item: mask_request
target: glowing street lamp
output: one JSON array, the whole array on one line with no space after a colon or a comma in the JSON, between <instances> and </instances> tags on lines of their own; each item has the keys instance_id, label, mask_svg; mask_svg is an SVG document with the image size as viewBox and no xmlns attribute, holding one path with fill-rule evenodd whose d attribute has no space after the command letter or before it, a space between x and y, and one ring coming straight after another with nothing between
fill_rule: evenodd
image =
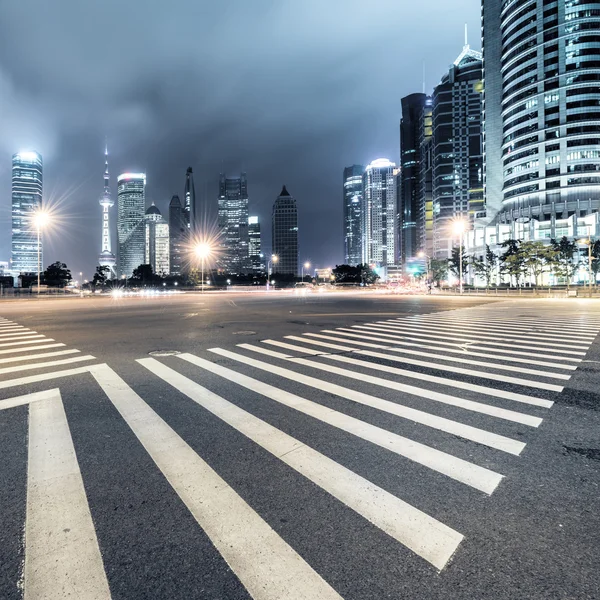
<instances>
[{"instance_id":1,"label":"glowing street lamp","mask_svg":"<svg viewBox=\"0 0 600 600\"><path fill-rule=\"evenodd\" d=\"M467 226L463 220L456 220L453 225L453 230L455 234L459 236L459 293L463 295L463 268L462 259L463 235Z\"/></svg>"},{"instance_id":2,"label":"glowing street lamp","mask_svg":"<svg viewBox=\"0 0 600 600\"><path fill-rule=\"evenodd\" d=\"M419 251L417 255L420 258L426 258L426 266L427 272L428 288L429 292L431 292L431 257L423 251Z\"/></svg>"},{"instance_id":3,"label":"glowing street lamp","mask_svg":"<svg viewBox=\"0 0 600 600\"><path fill-rule=\"evenodd\" d=\"M201 259L201 294L204 290L204 274L205 260L210 256L211 252L211 246L207 243L203 242L196 245L195 249L195 253L197 257Z\"/></svg>"},{"instance_id":4,"label":"glowing street lamp","mask_svg":"<svg viewBox=\"0 0 600 600\"><path fill-rule=\"evenodd\" d=\"M302 266L302 282L304 282L304 268L309 269L311 265L310 262L306 261Z\"/></svg>"},{"instance_id":5,"label":"glowing street lamp","mask_svg":"<svg viewBox=\"0 0 600 600\"><path fill-rule=\"evenodd\" d=\"M35 212L32 219L35 226L37 230L37 260L38 264L37 283L37 293L39 296L40 290L41 261L41 254L40 252L41 248L40 241L41 229L47 225L50 219L48 213L40 210Z\"/></svg>"},{"instance_id":6,"label":"glowing street lamp","mask_svg":"<svg viewBox=\"0 0 600 600\"><path fill-rule=\"evenodd\" d=\"M271 274L271 267L272 265L277 263L279 259L278 255L274 254L273 254L269 260L268 262L267 269L267 292L269 289L269 281Z\"/></svg>"}]
</instances>

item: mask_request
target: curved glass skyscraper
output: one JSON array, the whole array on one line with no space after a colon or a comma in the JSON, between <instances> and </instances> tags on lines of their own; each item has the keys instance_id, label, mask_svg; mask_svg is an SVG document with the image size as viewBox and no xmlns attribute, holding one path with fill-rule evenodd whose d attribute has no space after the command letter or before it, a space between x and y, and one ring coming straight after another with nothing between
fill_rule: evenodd
<instances>
[{"instance_id":1,"label":"curved glass skyscraper","mask_svg":"<svg viewBox=\"0 0 600 600\"><path fill-rule=\"evenodd\" d=\"M118 272L119 276L125 275L130 278L134 269L145 262L145 231L144 227L145 205L145 193L146 175L142 173L125 173L118 176L118 213L117 218L118 246Z\"/></svg>"},{"instance_id":2,"label":"curved glass skyscraper","mask_svg":"<svg viewBox=\"0 0 600 600\"><path fill-rule=\"evenodd\" d=\"M546 237L558 237L566 232L554 230L554 221L572 218L571 235L580 235L576 221L600 210L600 7L599 3L580 0L483 0L484 68L484 139L487 219L502 223L552 222ZM588 236L598 232L588 231Z\"/></svg>"}]
</instances>

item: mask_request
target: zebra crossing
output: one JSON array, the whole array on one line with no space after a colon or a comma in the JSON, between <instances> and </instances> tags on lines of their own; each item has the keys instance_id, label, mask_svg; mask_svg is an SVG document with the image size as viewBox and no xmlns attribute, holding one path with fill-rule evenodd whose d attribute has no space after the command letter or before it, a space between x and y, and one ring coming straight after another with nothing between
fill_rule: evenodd
<instances>
[{"instance_id":1,"label":"zebra crossing","mask_svg":"<svg viewBox=\"0 0 600 600\"><path fill-rule=\"evenodd\" d=\"M0 367L0 391L73 376L86 376L86 386L95 385L124 422L251 597L259 600L343 598L327 572L318 571L262 514L201 456L147 396L148 385L167 385L169 407L176 411L191 401L200 428L204 412L211 415L338 503L412 553L414 559L442 574L471 532L444 520L444 509L429 502L426 508L403 496L401 489L388 490L367 474L359 473L285 426L297 415L325 428L347 445L353 440L373 449L381 463L414 465L422 477L403 486L464 490L468 497L493 502L494 495L508 478L518 478L522 457L546 419L551 418L554 403L582 361L600 329L600 314L583 310L579 313L512 302L394 318L264 340L158 358L141 357L134 362L145 372L144 385L124 378L110 364L97 363L61 370L48 370L74 362L95 361L94 356L55 358L77 354L79 350L39 351L64 346L44 337L22 360L43 361L14 366L21 360L10 352ZM101 534L96 531L64 404L70 400L59 387L0 400L0 420L5 409L28 406L27 514L25 519L23 585L25 598L65 598L65 589L76 598L111 598L111 573L107 572ZM2 319L0 335L15 336L14 354L24 352L19 346L38 334ZM256 414L256 398L286 417L275 425L265 414ZM25 365L42 372L14 378ZM468 446L458 452L456 439Z\"/></svg>"}]
</instances>

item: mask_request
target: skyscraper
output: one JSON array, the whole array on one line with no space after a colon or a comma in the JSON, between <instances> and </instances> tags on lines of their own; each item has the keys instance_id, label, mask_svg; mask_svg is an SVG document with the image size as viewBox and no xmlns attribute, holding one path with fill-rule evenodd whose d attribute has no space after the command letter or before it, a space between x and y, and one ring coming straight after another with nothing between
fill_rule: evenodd
<instances>
[{"instance_id":1,"label":"skyscraper","mask_svg":"<svg viewBox=\"0 0 600 600\"><path fill-rule=\"evenodd\" d=\"M229 273L246 273L251 270L249 254L248 223L248 203L247 178L244 172L238 177L229 178L221 172L219 184L218 209L218 223L221 247L221 265Z\"/></svg>"},{"instance_id":2,"label":"skyscraper","mask_svg":"<svg viewBox=\"0 0 600 600\"><path fill-rule=\"evenodd\" d=\"M145 258L144 263L151 265L155 274L165 276L170 273L169 246L169 224L166 223L160 211L153 203L146 211L145 216Z\"/></svg>"},{"instance_id":3,"label":"skyscraper","mask_svg":"<svg viewBox=\"0 0 600 600\"><path fill-rule=\"evenodd\" d=\"M108 267L110 271L109 276L116 277L116 258L112 251L110 230L109 211L114 205L111 195L109 179L108 160L108 150L106 146L105 152L104 190L99 202L102 207L102 236L101 251L98 257L98 265Z\"/></svg>"},{"instance_id":4,"label":"skyscraper","mask_svg":"<svg viewBox=\"0 0 600 600\"><path fill-rule=\"evenodd\" d=\"M258 272L264 271L265 266L261 251L261 231L258 216L249 216L248 223L249 251L249 255L251 266L253 271Z\"/></svg>"},{"instance_id":5,"label":"skyscraper","mask_svg":"<svg viewBox=\"0 0 600 600\"><path fill-rule=\"evenodd\" d=\"M343 180L343 203L344 225L344 248L345 264L356 265L361 262L362 254L362 235L361 226L363 210L363 174L365 170L364 166L360 165L353 165L344 169Z\"/></svg>"},{"instance_id":6,"label":"skyscraper","mask_svg":"<svg viewBox=\"0 0 600 600\"><path fill-rule=\"evenodd\" d=\"M363 236L362 247L362 262L384 267L396 265L397 216L396 211L396 190L394 174L396 165L387 159L377 159L368 165L363 175L364 202L363 206L362 231Z\"/></svg>"},{"instance_id":7,"label":"skyscraper","mask_svg":"<svg viewBox=\"0 0 600 600\"><path fill-rule=\"evenodd\" d=\"M196 218L196 199L192 167L188 167L186 174L186 178L184 194L184 213L187 229L192 233L194 233L197 225Z\"/></svg>"},{"instance_id":8,"label":"skyscraper","mask_svg":"<svg viewBox=\"0 0 600 600\"><path fill-rule=\"evenodd\" d=\"M547 223L547 237L557 237L567 229L574 235L580 235L576 221L600 209L600 87L600 47L598 43L600 16L596 2L587 4L571 0L534 0L527 2L499 2L495 0L483 0L482 14L484 51L485 185L487 221L495 218L499 224L528 223L529 235L534 235L533 229ZM570 224L555 224L560 219L572 219Z\"/></svg>"},{"instance_id":9,"label":"skyscraper","mask_svg":"<svg viewBox=\"0 0 600 600\"><path fill-rule=\"evenodd\" d=\"M409 259L415 257L419 250L419 235L418 231L419 209L419 181L421 156L419 143L421 138L419 127L422 122L422 114L427 102L427 96L423 93L415 93L401 99L402 117L400 127L401 166L400 179L400 197L397 208L400 245L398 253L399 262L403 264Z\"/></svg>"},{"instance_id":10,"label":"skyscraper","mask_svg":"<svg viewBox=\"0 0 600 600\"><path fill-rule=\"evenodd\" d=\"M43 164L41 155L36 152L21 152L13 155L12 160L12 246L11 250L12 270L16 275L22 272L32 273L38 271L38 242L37 231L32 219L34 213L42 209L43 173ZM41 240L39 250L42 254Z\"/></svg>"},{"instance_id":11,"label":"skyscraper","mask_svg":"<svg viewBox=\"0 0 600 600\"><path fill-rule=\"evenodd\" d=\"M188 237L188 233L186 221L184 216L183 209L179 196L174 195L171 200L169 206L169 244L170 266L170 274L176 276L181 275L185 272L186 256L186 244Z\"/></svg>"},{"instance_id":12,"label":"skyscraper","mask_svg":"<svg viewBox=\"0 0 600 600\"><path fill-rule=\"evenodd\" d=\"M472 50L467 43L460 54L434 90L433 98L433 255L437 260L451 257L451 249L456 240L452 223L453 219L474 220L483 209L483 171L481 117L482 67L482 53Z\"/></svg>"},{"instance_id":13,"label":"skyscraper","mask_svg":"<svg viewBox=\"0 0 600 600\"><path fill-rule=\"evenodd\" d=\"M434 154L433 131L433 99L429 96L425 99L425 104L420 116L420 120L418 128L419 132L420 164L419 169L418 208L417 230L418 246L419 251L423 251L429 257L433 257L433 232L434 214L433 191L433 172Z\"/></svg>"},{"instance_id":14,"label":"skyscraper","mask_svg":"<svg viewBox=\"0 0 600 600\"><path fill-rule=\"evenodd\" d=\"M277 261L273 263L273 273L296 276L298 272L298 224L296 200L291 196L284 185L280 194L274 202L272 216L272 253L278 257Z\"/></svg>"},{"instance_id":15,"label":"skyscraper","mask_svg":"<svg viewBox=\"0 0 600 600\"><path fill-rule=\"evenodd\" d=\"M125 173L118 176L118 205L117 226L119 247L118 256L118 269L119 275L131 276L135 268L144 263L145 257L145 232L144 227L146 174L142 173Z\"/></svg>"}]
</instances>

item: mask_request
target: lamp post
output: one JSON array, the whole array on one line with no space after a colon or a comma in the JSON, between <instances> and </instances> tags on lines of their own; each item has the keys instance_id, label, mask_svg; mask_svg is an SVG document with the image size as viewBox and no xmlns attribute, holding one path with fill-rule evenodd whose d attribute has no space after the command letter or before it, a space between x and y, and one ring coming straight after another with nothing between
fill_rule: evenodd
<instances>
[{"instance_id":1,"label":"lamp post","mask_svg":"<svg viewBox=\"0 0 600 600\"><path fill-rule=\"evenodd\" d=\"M459 292L462 296L463 292L463 257L462 253L463 243L463 236L465 229L465 223L463 220L459 220L454 223L454 232L458 235L459 239Z\"/></svg>"},{"instance_id":2,"label":"lamp post","mask_svg":"<svg viewBox=\"0 0 600 600\"><path fill-rule=\"evenodd\" d=\"M269 289L269 282L271 274L271 268L273 264L277 263L279 259L278 255L274 254L273 254L269 260L268 262L267 269L267 292Z\"/></svg>"},{"instance_id":3,"label":"lamp post","mask_svg":"<svg viewBox=\"0 0 600 600\"><path fill-rule=\"evenodd\" d=\"M207 257L211 255L211 247L206 243L201 243L196 246L195 250L197 257L201 258L201 293L205 292L204 291L204 279L205 261Z\"/></svg>"},{"instance_id":4,"label":"lamp post","mask_svg":"<svg viewBox=\"0 0 600 600\"><path fill-rule=\"evenodd\" d=\"M302 284L304 281L304 268L309 269L311 265L310 266L310 262L306 261L302 266Z\"/></svg>"},{"instance_id":5,"label":"lamp post","mask_svg":"<svg viewBox=\"0 0 600 600\"><path fill-rule=\"evenodd\" d=\"M48 222L49 218L48 214L40 210L34 214L33 218L37 231L37 267L38 265L37 274L37 291L38 297L40 292L41 261L41 245L40 241L41 237L41 228L45 226Z\"/></svg>"},{"instance_id":6,"label":"lamp post","mask_svg":"<svg viewBox=\"0 0 600 600\"><path fill-rule=\"evenodd\" d=\"M588 284L589 294L591 298L592 292L592 277L593 273L592 266L592 261L596 259L592 255L592 250L593 242L590 235L587 239L579 240L579 242L588 246L588 263L589 275Z\"/></svg>"},{"instance_id":7,"label":"lamp post","mask_svg":"<svg viewBox=\"0 0 600 600\"><path fill-rule=\"evenodd\" d=\"M431 257L423 251L419 251L417 255L420 258L426 258L426 263L427 277L428 289L430 293L431 291L431 277L430 279L431 272Z\"/></svg>"}]
</instances>

